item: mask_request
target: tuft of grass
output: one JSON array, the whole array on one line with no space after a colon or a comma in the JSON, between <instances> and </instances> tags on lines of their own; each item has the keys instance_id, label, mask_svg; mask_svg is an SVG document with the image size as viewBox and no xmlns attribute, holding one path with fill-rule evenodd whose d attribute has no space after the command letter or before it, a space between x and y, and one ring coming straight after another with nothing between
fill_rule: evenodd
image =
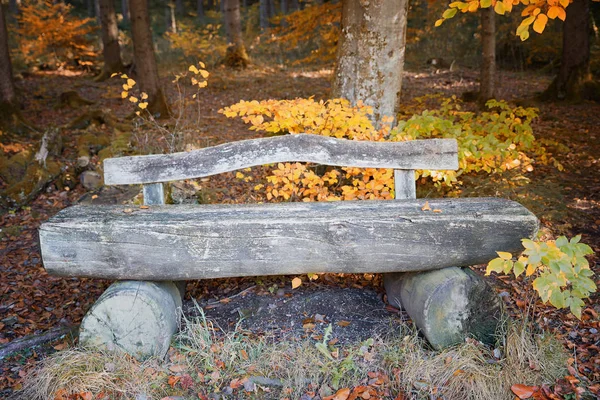
<instances>
[{"instance_id":1,"label":"tuft of grass","mask_svg":"<svg viewBox=\"0 0 600 400\"><path fill-rule=\"evenodd\" d=\"M151 392L158 386L155 371L159 369L157 360L149 360L141 364L128 355L81 348L71 348L51 355L39 363L35 369L28 374L23 383L23 389L14 396L14 400L43 400L61 398L80 393L90 392L96 395L104 392L104 398L117 399L135 398L142 394Z\"/></svg>"},{"instance_id":2,"label":"tuft of grass","mask_svg":"<svg viewBox=\"0 0 600 400\"><path fill-rule=\"evenodd\" d=\"M127 356L96 351L74 349L58 353L43 361L26 380L20 399L53 399L62 389L71 393L90 392L96 395L103 392L111 399L134 398L142 394L149 398L172 396L224 395L240 398L259 398L263 399L300 398L305 392L324 397L344 388L367 387L382 398L402 393L409 398L420 399L436 398L453 399L513 399L510 386L516 383L534 385L554 382L565 375L567 354L561 344L550 335L533 335L526 324L507 323L499 338L498 349L492 349L474 340L442 351L432 351L409 323L400 323L389 327L387 336L350 344L336 344L329 328L318 340L257 336L238 327L232 332L224 332L214 326L200 310L198 318L184 319L184 326L175 340L167 361L150 360L142 364Z\"/></svg>"}]
</instances>

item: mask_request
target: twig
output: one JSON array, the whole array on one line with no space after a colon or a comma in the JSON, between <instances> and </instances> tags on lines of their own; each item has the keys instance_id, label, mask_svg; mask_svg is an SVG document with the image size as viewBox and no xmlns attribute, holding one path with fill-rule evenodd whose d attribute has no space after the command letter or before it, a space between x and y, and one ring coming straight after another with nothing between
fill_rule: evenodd
<instances>
[{"instance_id":1,"label":"twig","mask_svg":"<svg viewBox=\"0 0 600 400\"><path fill-rule=\"evenodd\" d=\"M252 285L254 286L249 287L242 291L236 294L229 297L227 297L216 302L211 303L207 303L203 308L215 306L221 304L222 304L223 300L230 300L237 297L242 295L250 291L256 287L256 285Z\"/></svg>"}]
</instances>

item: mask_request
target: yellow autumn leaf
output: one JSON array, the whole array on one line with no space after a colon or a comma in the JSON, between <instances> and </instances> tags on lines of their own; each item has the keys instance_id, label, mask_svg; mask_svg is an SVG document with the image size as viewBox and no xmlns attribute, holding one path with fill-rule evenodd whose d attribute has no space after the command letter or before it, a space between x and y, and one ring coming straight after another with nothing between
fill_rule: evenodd
<instances>
[{"instance_id":1,"label":"yellow autumn leaf","mask_svg":"<svg viewBox=\"0 0 600 400\"><path fill-rule=\"evenodd\" d=\"M127 91L123 91L121 94L121 98L124 99L128 97L129 93Z\"/></svg>"},{"instance_id":2,"label":"yellow autumn leaf","mask_svg":"<svg viewBox=\"0 0 600 400\"><path fill-rule=\"evenodd\" d=\"M141 99L143 100L148 99L148 94L144 92L142 92L141 95Z\"/></svg>"},{"instance_id":3,"label":"yellow autumn leaf","mask_svg":"<svg viewBox=\"0 0 600 400\"><path fill-rule=\"evenodd\" d=\"M199 72L199 70L193 65L191 65L188 69L189 71L195 73L193 74L198 74Z\"/></svg>"},{"instance_id":4,"label":"yellow autumn leaf","mask_svg":"<svg viewBox=\"0 0 600 400\"><path fill-rule=\"evenodd\" d=\"M437 27L441 26L444 21L444 19L438 19L435 23L435 27Z\"/></svg>"},{"instance_id":5,"label":"yellow autumn leaf","mask_svg":"<svg viewBox=\"0 0 600 400\"><path fill-rule=\"evenodd\" d=\"M123 79L128 79L128 76L125 74L123 74L119 77Z\"/></svg>"},{"instance_id":6,"label":"yellow autumn leaf","mask_svg":"<svg viewBox=\"0 0 600 400\"><path fill-rule=\"evenodd\" d=\"M132 88L127 85L128 84L123 84L122 87L125 91L127 91L131 89Z\"/></svg>"},{"instance_id":7,"label":"yellow autumn leaf","mask_svg":"<svg viewBox=\"0 0 600 400\"><path fill-rule=\"evenodd\" d=\"M512 258L512 254L508 252L503 252L497 251L498 256L504 260L511 260Z\"/></svg>"},{"instance_id":8,"label":"yellow autumn leaf","mask_svg":"<svg viewBox=\"0 0 600 400\"><path fill-rule=\"evenodd\" d=\"M204 82L200 82L198 85L199 88L203 88L207 86L207 81L202 81Z\"/></svg>"},{"instance_id":9,"label":"yellow autumn leaf","mask_svg":"<svg viewBox=\"0 0 600 400\"><path fill-rule=\"evenodd\" d=\"M242 179L246 176L244 174L238 171L237 173L236 171L236 178L241 179Z\"/></svg>"},{"instance_id":10,"label":"yellow autumn leaf","mask_svg":"<svg viewBox=\"0 0 600 400\"><path fill-rule=\"evenodd\" d=\"M133 103L137 103L138 101L138 99L136 97L132 96L129 99L129 101Z\"/></svg>"},{"instance_id":11,"label":"yellow autumn leaf","mask_svg":"<svg viewBox=\"0 0 600 400\"><path fill-rule=\"evenodd\" d=\"M534 265L528 264L526 270L526 276L530 276L534 274L536 270L536 267Z\"/></svg>"},{"instance_id":12,"label":"yellow autumn leaf","mask_svg":"<svg viewBox=\"0 0 600 400\"><path fill-rule=\"evenodd\" d=\"M544 14L539 14L536 19L536 20L533 25L533 30L538 33L541 34L544 30L548 21L548 17Z\"/></svg>"},{"instance_id":13,"label":"yellow autumn leaf","mask_svg":"<svg viewBox=\"0 0 600 400\"><path fill-rule=\"evenodd\" d=\"M209 74L209 72L205 70L199 70L200 75L204 78L208 78Z\"/></svg>"},{"instance_id":14,"label":"yellow autumn leaf","mask_svg":"<svg viewBox=\"0 0 600 400\"><path fill-rule=\"evenodd\" d=\"M146 102L140 102L138 105L139 108L142 109L146 109L148 105L148 103Z\"/></svg>"},{"instance_id":15,"label":"yellow autumn leaf","mask_svg":"<svg viewBox=\"0 0 600 400\"><path fill-rule=\"evenodd\" d=\"M292 289L295 289L302 285L302 280L300 278L296 277L297 278L292 279Z\"/></svg>"},{"instance_id":16,"label":"yellow autumn leaf","mask_svg":"<svg viewBox=\"0 0 600 400\"><path fill-rule=\"evenodd\" d=\"M191 77L191 81L192 85L195 85L199 83L199 82L195 77Z\"/></svg>"},{"instance_id":17,"label":"yellow autumn leaf","mask_svg":"<svg viewBox=\"0 0 600 400\"><path fill-rule=\"evenodd\" d=\"M206 68L205 64L201 61L198 62L198 63L201 68Z\"/></svg>"},{"instance_id":18,"label":"yellow autumn leaf","mask_svg":"<svg viewBox=\"0 0 600 400\"><path fill-rule=\"evenodd\" d=\"M504 7L506 12L511 12L512 10L513 5L513 1L511 0L503 0Z\"/></svg>"},{"instance_id":19,"label":"yellow autumn leaf","mask_svg":"<svg viewBox=\"0 0 600 400\"><path fill-rule=\"evenodd\" d=\"M112 78L117 75L119 74L117 73L112 73L110 77Z\"/></svg>"},{"instance_id":20,"label":"yellow autumn leaf","mask_svg":"<svg viewBox=\"0 0 600 400\"><path fill-rule=\"evenodd\" d=\"M130 79L127 79L127 85L129 85L131 87L135 86L136 82L132 79L128 78Z\"/></svg>"},{"instance_id":21,"label":"yellow autumn leaf","mask_svg":"<svg viewBox=\"0 0 600 400\"><path fill-rule=\"evenodd\" d=\"M494 9L495 12L500 15L504 15L506 10L503 2L497 1L495 6Z\"/></svg>"},{"instance_id":22,"label":"yellow autumn leaf","mask_svg":"<svg viewBox=\"0 0 600 400\"><path fill-rule=\"evenodd\" d=\"M562 8L566 8L570 3L570 1L568 0L559 0L559 3L564 7Z\"/></svg>"}]
</instances>

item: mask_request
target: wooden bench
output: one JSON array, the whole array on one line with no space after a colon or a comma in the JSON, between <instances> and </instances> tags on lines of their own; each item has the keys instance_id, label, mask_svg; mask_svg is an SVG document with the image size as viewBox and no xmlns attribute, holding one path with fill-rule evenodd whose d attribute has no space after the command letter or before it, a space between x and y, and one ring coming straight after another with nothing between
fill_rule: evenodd
<instances>
[{"instance_id":1,"label":"wooden bench","mask_svg":"<svg viewBox=\"0 0 600 400\"><path fill-rule=\"evenodd\" d=\"M104 161L105 185L143 184L144 202L149 207L115 206L73 206L62 211L41 226L39 232L44 267L52 275L114 279L119 281L107 289L83 320L80 331L80 342L123 350L140 358L150 355L164 355L177 328L186 280L228 277L317 273L383 273L390 303L404 307L435 347L442 347L476 331L475 325L487 324L494 329L489 316L499 310L499 301L481 278L458 267L484 263L496 257L496 251L519 252L521 238L534 236L538 226L537 218L518 203L502 199L428 199L431 208L442 212L422 211L425 200L415 200L414 169L446 170L458 168L457 147L455 140L436 139L406 142L362 142L300 134L235 142L183 153L115 158ZM164 205L163 182L204 177L254 166L291 161L312 162L326 165L394 169L397 198L405 200L225 205ZM451 307L446 297L460 297ZM405 272L440 270L429 273L404 274ZM440 339L437 331L451 332Z\"/></svg>"}]
</instances>

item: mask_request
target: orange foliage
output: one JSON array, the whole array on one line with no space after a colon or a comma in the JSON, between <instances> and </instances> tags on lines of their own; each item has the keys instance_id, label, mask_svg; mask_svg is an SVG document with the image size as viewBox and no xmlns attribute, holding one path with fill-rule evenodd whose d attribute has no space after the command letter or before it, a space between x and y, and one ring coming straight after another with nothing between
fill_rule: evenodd
<instances>
[{"instance_id":1,"label":"orange foliage","mask_svg":"<svg viewBox=\"0 0 600 400\"><path fill-rule=\"evenodd\" d=\"M91 64L91 60L95 58L96 54L92 45L92 39L89 35L97 29L90 23L94 20L90 18L79 19L71 14L72 6L61 2L54 3L49 0L43 0L38 2L33 1L23 5L18 20L17 32L20 37L19 48L27 63L47 63L53 67L64 66L67 61L73 61L82 66Z\"/></svg>"}]
</instances>

